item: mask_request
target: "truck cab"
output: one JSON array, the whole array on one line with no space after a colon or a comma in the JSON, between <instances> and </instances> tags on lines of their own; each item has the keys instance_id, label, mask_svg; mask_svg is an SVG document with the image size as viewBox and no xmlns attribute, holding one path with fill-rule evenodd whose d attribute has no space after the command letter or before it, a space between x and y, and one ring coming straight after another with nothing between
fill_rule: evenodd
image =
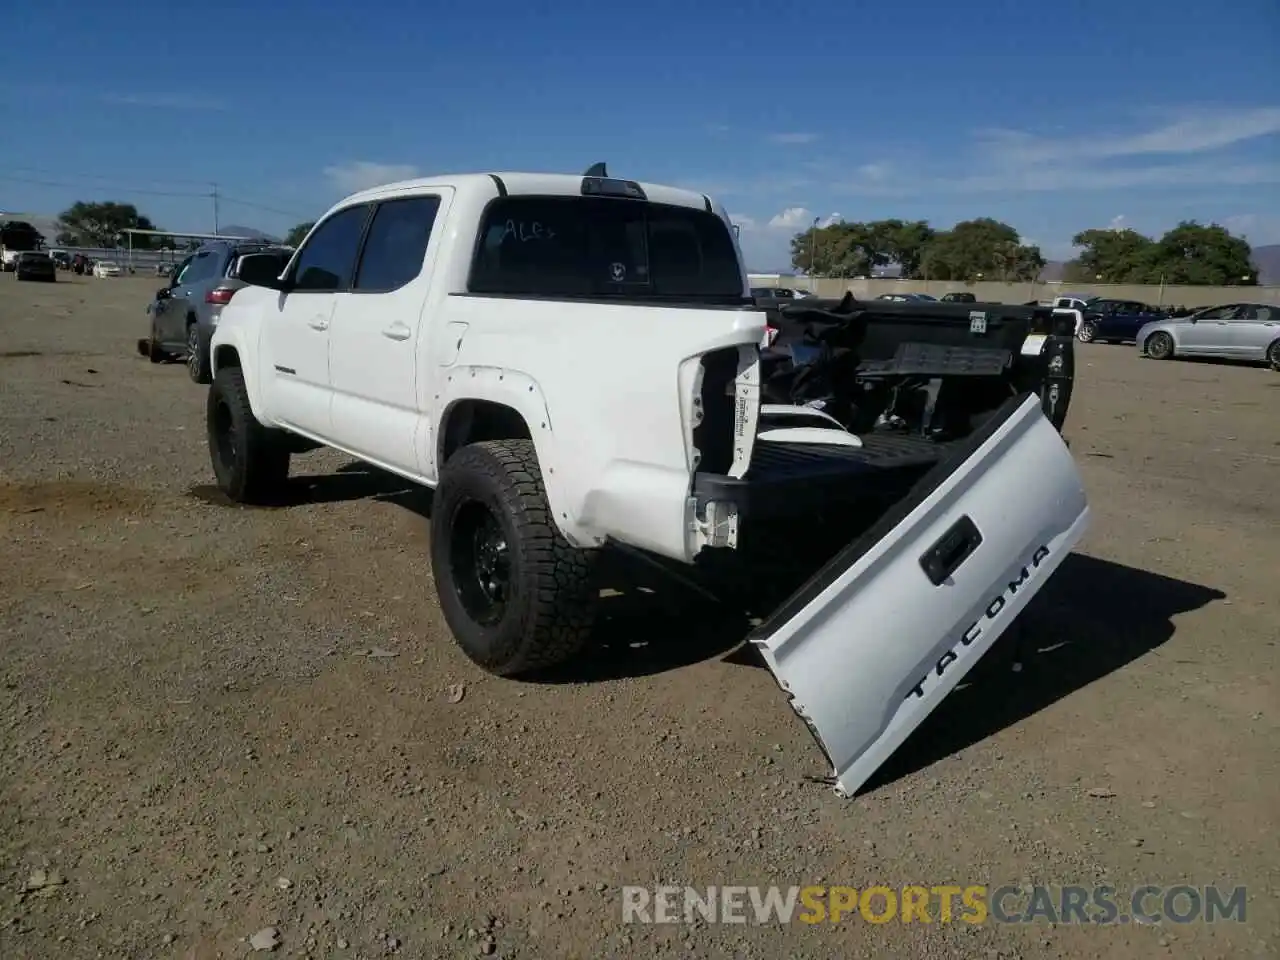
<instances>
[{"instance_id":1,"label":"truck cab","mask_svg":"<svg viewBox=\"0 0 1280 960\"><path fill-rule=\"evenodd\" d=\"M434 489L429 552L442 612L465 655L497 676L527 675L577 655L592 636L599 558L613 549L642 555L679 577L750 596L752 580L787 585L751 638L830 758L840 790L855 791L1002 632L1084 532L1088 511L1078 473L1040 398L1014 372L1013 354L1042 358L1051 333L1033 333L1025 314L971 312L966 304L927 304L942 317L912 318L913 304L879 304L904 322L870 329L860 308L807 299L793 305L831 315L868 353L849 375L881 377L880 416L823 419L812 406L765 402L761 354L770 320L752 292L725 208L700 193L611 177L600 163L581 175L494 173L414 180L363 191L340 202L318 221L284 268L269 257L243 257L238 276L247 284L225 308L212 337L207 429L212 467L221 490L239 502L270 501L286 481L292 453L322 444ZM913 385L932 371L948 383L925 416ZM779 520L791 527L785 559L770 549ZM947 436L931 432L942 404Z\"/></svg>"}]
</instances>

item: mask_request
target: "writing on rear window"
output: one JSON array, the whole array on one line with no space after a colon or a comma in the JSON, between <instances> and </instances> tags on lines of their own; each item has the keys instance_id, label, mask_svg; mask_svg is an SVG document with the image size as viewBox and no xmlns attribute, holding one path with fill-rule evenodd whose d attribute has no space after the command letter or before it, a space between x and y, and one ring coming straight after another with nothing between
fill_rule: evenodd
<instances>
[{"instance_id":1,"label":"writing on rear window","mask_svg":"<svg viewBox=\"0 0 1280 960\"><path fill-rule=\"evenodd\" d=\"M666 299L675 298L740 301L743 297L742 278L732 235L722 218L705 210L609 197L566 197L526 196L497 199L485 210L468 286L472 293L632 299Z\"/></svg>"}]
</instances>

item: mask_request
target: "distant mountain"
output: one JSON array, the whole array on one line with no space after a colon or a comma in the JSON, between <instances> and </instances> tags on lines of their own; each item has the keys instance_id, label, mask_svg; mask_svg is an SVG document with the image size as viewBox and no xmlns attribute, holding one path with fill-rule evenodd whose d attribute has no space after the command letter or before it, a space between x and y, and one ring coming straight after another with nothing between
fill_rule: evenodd
<instances>
[{"instance_id":1,"label":"distant mountain","mask_svg":"<svg viewBox=\"0 0 1280 960\"><path fill-rule=\"evenodd\" d=\"M1259 284L1280 284L1280 243L1253 248L1252 261L1259 274Z\"/></svg>"},{"instance_id":2,"label":"distant mountain","mask_svg":"<svg viewBox=\"0 0 1280 960\"><path fill-rule=\"evenodd\" d=\"M219 226L218 232L225 235L264 240L275 243L280 242L279 238L268 234L254 228L237 225Z\"/></svg>"}]
</instances>

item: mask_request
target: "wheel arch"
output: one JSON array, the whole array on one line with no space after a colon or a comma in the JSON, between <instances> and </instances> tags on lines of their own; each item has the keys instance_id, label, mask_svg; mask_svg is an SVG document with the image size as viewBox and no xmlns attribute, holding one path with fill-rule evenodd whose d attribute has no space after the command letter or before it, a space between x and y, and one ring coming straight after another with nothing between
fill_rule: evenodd
<instances>
[{"instance_id":1,"label":"wheel arch","mask_svg":"<svg viewBox=\"0 0 1280 960\"><path fill-rule=\"evenodd\" d=\"M562 453L556 440L549 406L538 382L526 373L505 368L471 367L454 370L445 375L434 449L422 452L431 458L437 478L452 454L465 445L486 440L525 439L532 441L541 470L547 497L557 528L572 545L582 547L599 546L599 540L580 527Z\"/></svg>"},{"instance_id":2,"label":"wheel arch","mask_svg":"<svg viewBox=\"0 0 1280 960\"><path fill-rule=\"evenodd\" d=\"M227 338L210 344L210 374L211 380L215 378L220 370L234 368L241 370L249 397L250 405L256 419L265 425L270 425L270 419L265 416L261 393L261 386L258 380L256 368L252 363L247 364L243 361L253 355L244 350L238 338Z\"/></svg>"}]
</instances>

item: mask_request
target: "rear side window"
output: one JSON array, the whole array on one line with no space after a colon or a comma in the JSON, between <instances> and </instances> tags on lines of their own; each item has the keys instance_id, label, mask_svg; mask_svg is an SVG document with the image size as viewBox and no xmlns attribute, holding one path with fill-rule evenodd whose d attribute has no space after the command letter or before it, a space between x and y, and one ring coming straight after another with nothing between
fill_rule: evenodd
<instances>
[{"instance_id":1,"label":"rear side window","mask_svg":"<svg viewBox=\"0 0 1280 960\"><path fill-rule=\"evenodd\" d=\"M526 196L494 200L485 211L468 289L475 293L569 297L616 297L627 300L677 298L741 301L744 288L732 235L721 218L703 210L616 198Z\"/></svg>"},{"instance_id":2,"label":"rear side window","mask_svg":"<svg viewBox=\"0 0 1280 960\"><path fill-rule=\"evenodd\" d=\"M314 292L344 290L349 287L364 226L369 210L368 206L360 205L342 210L327 219L313 231L300 251L294 271L294 290Z\"/></svg>"},{"instance_id":3,"label":"rear side window","mask_svg":"<svg viewBox=\"0 0 1280 960\"><path fill-rule=\"evenodd\" d=\"M188 285L197 283L212 277L216 270L217 264L215 255L209 251L197 253L187 268L181 279L182 284Z\"/></svg>"},{"instance_id":4,"label":"rear side window","mask_svg":"<svg viewBox=\"0 0 1280 960\"><path fill-rule=\"evenodd\" d=\"M354 289L369 292L387 292L403 286L415 279L423 269L425 255L440 201L439 197L424 196L387 201L378 205L366 237Z\"/></svg>"}]
</instances>

